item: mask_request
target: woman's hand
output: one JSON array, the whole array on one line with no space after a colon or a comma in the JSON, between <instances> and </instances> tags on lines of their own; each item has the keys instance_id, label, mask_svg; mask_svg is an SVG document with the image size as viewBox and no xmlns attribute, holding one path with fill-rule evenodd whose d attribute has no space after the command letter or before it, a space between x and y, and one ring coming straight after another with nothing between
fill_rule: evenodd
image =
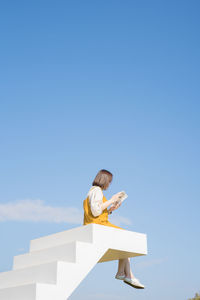
<instances>
[{"instance_id":1,"label":"woman's hand","mask_svg":"<svg viewBox=\"0 0 200 300\"><path fill-rule=\"evenodd\" d=\"M115 204L112 204L108 211L110 213L115 210L121 206L121 202L117 202L117 204L115 201Z\"/></svg>"},{"instance_id":2,"label":"woman's hand","mask_svg":"<svg viewBox=\"0 0 200 300\"><path fill-rule=\"evenodd\" d=\"M111 197L111 199L113 204L116 204L119 200L119 193L115 194Z\"/></svg>"},{"instance_id":3,"label":"woman's hand","mask_svg":"<svg viewBox=\"0 0 200 300\"><path fill-rule=\"evenodd\" d=\"M103 210L110 206L110 205L114 205L114 209L112 210L114 210L120 206L115 207L117 206L116 205L120 202L119 199L119 193L118 193L114 195L113 195L110 200L106 201L107 202L102 203L101 207L102 209Z\"/></svg>"},{"instance_id":4,"label":"woman's hand","mask_svg":"<svg viewBox=\"0 0 200 300\"><path fill-rule=\"evenodd\" d=\"M114 204L113 205L113 210L116 210L117 209L121 206L122 202L120 201Z\"/></svg>"}]
</instances>

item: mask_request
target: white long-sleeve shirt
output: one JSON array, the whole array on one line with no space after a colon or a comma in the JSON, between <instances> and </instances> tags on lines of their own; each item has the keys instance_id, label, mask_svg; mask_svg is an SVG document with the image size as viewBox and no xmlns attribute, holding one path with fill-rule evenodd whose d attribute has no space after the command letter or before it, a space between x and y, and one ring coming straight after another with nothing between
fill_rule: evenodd
<instances>
[{"instance_id":1,"label":"white long-sleeve shirt","mask_svg":"<svg viewBox=\"0 0 200 300\"><path fill-rule=\"evenodd\" d=\"M101 215L102 211L102 209L101 207L103 203L103 193L100 187L96 186L92 186L89 191L87 195L89 198L89 202L91 210L91 211L94 217Z\"/></svg>"}]
</instances>

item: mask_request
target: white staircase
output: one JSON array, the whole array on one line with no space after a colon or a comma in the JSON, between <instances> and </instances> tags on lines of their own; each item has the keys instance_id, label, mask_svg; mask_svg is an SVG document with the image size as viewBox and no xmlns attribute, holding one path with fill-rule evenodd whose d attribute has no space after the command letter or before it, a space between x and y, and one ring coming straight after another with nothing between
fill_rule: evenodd
<instances>
[{"instance_id":1,"label":"white staircase","mask_svg":"<svg viewBox=\"0 0 200 300\"><path fill-rule=\"evenodd\" d=\"M31 241L29 253L20 255L14 257L13 270L11 271L0 273L0 300L66 300L95 265L96 263L147 254L147 241L146 234L138 233L95 224L87 225L54 234L36 239Z\"/></svg>"}]
</instances>

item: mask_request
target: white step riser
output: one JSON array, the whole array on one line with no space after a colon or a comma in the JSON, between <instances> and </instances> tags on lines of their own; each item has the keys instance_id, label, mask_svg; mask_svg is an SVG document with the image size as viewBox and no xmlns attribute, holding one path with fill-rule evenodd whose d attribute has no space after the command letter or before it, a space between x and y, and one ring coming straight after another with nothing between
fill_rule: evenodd
<instances>
[{"instance_id":1,"label":"white step riser","mask_svg":"<svg viewBox=\"0 0 200 300\"><path fill-rule=\"evenodd\" d=\"M52 285L44 284L30 284L28 285L24 285L0 290L0 300L66 300L67 298L65 295L63 298L63 292L61 296L59 291L57 290L56 286Z\"/></svg>"},{"instance_id":2,"label":"white step riser","mask_svg":"<svg viewBox=\"0 0 200 300\"><path fill-rule=\"evenodd\" d=\"M41 283L56 284L57 280L57 268L58 262L48 264L44 264L27 268L20 269L2 273L0 273L0 288L6 288L23 284L26 284L32 282L32 283L36 282Z\"/></svg>"},{"instance_id":3,"label":"white step riser","mask_svg":"<svg viewBox=\"0 0 200 300\"><path fill-rule=\"evenodd\" d=\"M79 241L91 243L93 242L93 227L91 226L83 226L76 228L58 233L43 237L37 239L31 240L30 245L30 252L35 251L41 250L47 248L53 247L75 241Z\"/></svg>"},{"instance_id":4,"label":"white step riser","mask_svg":"<svg viewBox=\"0 0 200 300\"><path fill-rule=\"evenodd\" d=\"M14 287L0 290L0 300L36 300L36 289L35 285L23 285L25 286L18 287Z\"/></svg>"},{"instance_id":5,"label":"white step riser","mask_svg":"<svg viewBox=\"0 0 200 300\"><path fill-rule=\"evenodd\" d=\"M26 267L30 266L37 265L44 263L52 262L53 261L58 260L75 263L76 261L76 250L77 244L78 243L74 242L72 243L52 248L50 248L21 255L16 256L14 257L13 268L15 270Z\"/></svg>"},{"instance_id":6,"label":"white step riser","mask_svg":"<svg viewBox=\"0 0 200 300\"><path fill-rule=\"evenodd\" d=\"M89 251L91 254L91 249L93 249L94 245L89 243L79 242L74 242L72 243L56 247L33 252L21 255L15 256L14 259L13 269L16 270L23 268L26 268L32 266L46 263L51 262L56 260L74 263L78 263L84 261L87 256Z\"/></svg>"}]
</instances>

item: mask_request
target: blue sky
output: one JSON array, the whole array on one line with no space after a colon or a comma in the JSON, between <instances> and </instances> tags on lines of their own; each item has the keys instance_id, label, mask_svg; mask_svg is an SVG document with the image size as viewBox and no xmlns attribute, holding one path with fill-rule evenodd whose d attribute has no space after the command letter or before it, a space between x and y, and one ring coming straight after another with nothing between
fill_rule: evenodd
<instances>
[{"instance_id":1,"label":"blue sky","mask_svg":"<svg viewBox=\"0 0 200 300\"><path fill-rule=\"evenodd\" d=\"M148 256L131 259L134 273L147 288L143 291L133 289L114 279L117 263L113 262L97 265L69 299L74 300L92 299L119 300L125 299L150 300L181 300L191 297L200 290L199 268L200 228L199 220L200 202L199 180L200 158L200 93L199 89L200 69L200 4L199 0L187 1L121 1L117 0L101 1L50 1L10 1L0 3L0 35L1 39L0 60L0 186L0 271L11 270L13 256L29 251L29 241L35 238L81 225L82 219L82 203L97 171L103 167L115 174L112 184L105 194L107 198L118 191L125 190L129 196L113 217L113 221L130 230L146 233L148 238Z\"/></svg>"}]
</instances>

